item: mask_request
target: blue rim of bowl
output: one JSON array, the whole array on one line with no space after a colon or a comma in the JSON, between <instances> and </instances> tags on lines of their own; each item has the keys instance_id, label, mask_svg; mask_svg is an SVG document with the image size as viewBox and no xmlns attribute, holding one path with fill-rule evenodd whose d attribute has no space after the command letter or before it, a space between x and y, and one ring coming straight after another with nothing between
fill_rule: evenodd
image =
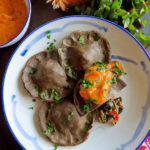
<instances>
[{"instance_id":1,"label":"blue rim of bowl","mask_svg":"<svg viewBox=\"0 0 150 150\"><path fill-rule=\"evenodd\" d=\"M74 18L72 17L82 18L80 17L92 18L100 20L111 24L119 28L124 31L136 41L134 42L137 42L141 48L145 53L147 57L149 60L150 62L150 56L146 50L138 40L128 31L119 25L115 23L105 19L93 16L83 15L70 15L72 16L67 16L58 18L50 21L40 26L34 30L24 38L13 53L10 59L6 68L6 72L5 70L2 86L2 100L3 110L6 122L14 138L18 143L24 150L26 149L23 145L17 138L11 127L11 126L7 118L7 117L4 105L4 87L5 79L9 65L13 57L17 51L26 39L35 32L44 26L46 26L46 25L56 21L68 18Z\"/></svg>"},{"instance_id":2,"label":"blue rim of bowl","mask_svg":"<svg viewBox=\"0 0 150 150\"><path fill-rule=\"evenodd\" d=\"M12 39L8 41L8 42L1 45L0 44L0 48L4 48L4 46L8 44L17 38L22 32L26 26L30 18L31 14L31 2L32 1L28 0L28 6L29 4L28 12L28 16L24 25L20 32ZM15 44L15 43L14 42L14 44Z\"/></svg>"}]
</instances>

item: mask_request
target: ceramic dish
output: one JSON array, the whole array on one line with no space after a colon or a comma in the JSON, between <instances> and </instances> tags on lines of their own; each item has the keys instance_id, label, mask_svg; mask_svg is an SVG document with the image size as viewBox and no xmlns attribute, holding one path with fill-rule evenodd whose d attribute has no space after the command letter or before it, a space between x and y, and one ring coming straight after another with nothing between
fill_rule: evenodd
<instances>
[{"instance_id":1,"label":"ceramic dish","mask_svg":"<svg viewBox=\"0 0 150 150\"><path fill-rule=\"evenodd\" d=\"M127 84L127 87L117 96L122 96L123 100L123 104L125 108L122 114L121 114L119 123L113 127L105 124L95 123L88 140L78 146L66 147L58 147L58 150L90 150L94 148L94 150L122 150L124 149L129 150L138 148L145 137L149 130L150 118L150 78L150 57L146 51L138 41L127 31L121 27L111 22L106 20L88 16L67 16L69 17L60 18L49 22L38 28L25 38L15 51L9 62L3 81L3 89L2 93L4 113L9 127L12 133L22 148L30 150L44 150L53 149L53 146L43 134L40 129L37 117L37 110L39 106L39 102L34 103L31 96L26 91L23 87L21 80L21 72L27 60L33 55L47 48L47 44L46 31L51 30L51 40L56 39L56 44L59 48L62 38L66 35L75 30L96 30L102 33L108 40L110 42L112 54L112 58L121 61L127 74L123 79ZM33 110L27 108L32 107L33 105Z\"/></svg>"},{"instance_id":2,"label":"ceramic dish","mask_svg":"<svg viewBox=\"0 0 150 150\"><path fill-rule=\"evenodd\" d=\"M0 44L0 48L7 47L16 43L17 42L23 37L27 30L30 22L31 14L31 1L29 0L25 0L26 6L27 4L28 15L27 19L23 27L19 33L12 39L6 43L1 45Z\"/></svg>"}]
</instances>

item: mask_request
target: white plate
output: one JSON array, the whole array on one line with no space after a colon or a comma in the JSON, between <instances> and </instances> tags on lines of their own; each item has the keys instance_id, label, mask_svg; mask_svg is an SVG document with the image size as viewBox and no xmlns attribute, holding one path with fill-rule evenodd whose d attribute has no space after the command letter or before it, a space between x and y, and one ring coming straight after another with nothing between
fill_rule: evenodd
<instances>
[{"instance_id":1,"label":"white plate","mask_svg":"<svg viewBox=\"0 0 150 150\"><path fill-rule=\"evenodd\" d=\"M56 45L59 46L63 37L71 32L75 30L96 30L102 33L110 42L112 53L112 57L121 61L127 74L123 79L127 84L127 86L118 96L123 96L123 105L126 107L121 115L119 123L115 126L106 125L95 123L93 128L87 141L77 146L69 147L58 147L58 150L101 150L125 150L123 149L131 150L136 149L140 144L148 132L150 127L150 93L147 91L150 91L150 57L140 43L128 32L119 26L111 22L106 20L88 16L69 16L54 20L45 24L34 31L28 36L23 41L18 47L14 53L8 65L5 75L3 85L3 106L6 119L12 133L22 147L29 150L52 150L53 146L43 134L40 130L37 118L38 101L37 103L32 102L32 98L23 87L21 80L20 81L21 72L27 60L33 55L45 49L47 46L46 30L51 30L51 40L55 39L57 40ZM34 106L34 111L27 108L31 106Z\"/></svg>"}]
</instances>

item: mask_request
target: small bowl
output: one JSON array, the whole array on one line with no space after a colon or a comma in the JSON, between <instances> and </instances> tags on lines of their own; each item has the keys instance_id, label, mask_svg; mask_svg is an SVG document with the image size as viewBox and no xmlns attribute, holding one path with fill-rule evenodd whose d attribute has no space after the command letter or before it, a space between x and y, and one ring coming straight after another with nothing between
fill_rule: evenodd
<instances>
[{"instance_id":1,"label":"small bowl","mask_svg":"<svg viewBox=\"0 0 150 150\"><path fill-rule=\"evenodd\" d=\"M29 0L25 0L26 6L27 4L28 15L27 19L23 27L19 33L12 39L6 43L5 43L1 45L0 44L0 48L2 48L7 47L16 43L23 37L27 30L29 25L31 14L31 1Z\"/></svg>"}]
</instances>

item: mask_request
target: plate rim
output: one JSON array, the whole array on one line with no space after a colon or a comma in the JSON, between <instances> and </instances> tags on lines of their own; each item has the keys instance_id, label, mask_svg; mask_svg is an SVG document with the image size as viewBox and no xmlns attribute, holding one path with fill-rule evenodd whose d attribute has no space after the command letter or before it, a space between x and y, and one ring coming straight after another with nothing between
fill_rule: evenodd
<instances>
[{"instance_id":1,"label":"plate rim","mask_svg":"<svg viewBox=\"0 0 150 150\"><path fill-rule=\"evenodd\" d=\"M73 17L81 18L85 17L86 18L91 18L98 19L98 20L106 22L115 26L119 28L129 35L131 37L134 39L144 52L150 62L150 56L146 50L140 42L128 31L119 25L113 22L106 19L100 18L95 16L83 15L70 15L68 16L60 17L47 22L43 24L36 28L25 37L20 43L14 51L10 58L6 67L5 70L3 77L2 86L2 106L3 112L7 126L8 126L9 130L13 136L13 137L17 142L20 146L22 148L25 150L26 148L24 146L19 140L16 136L8 120L6 113L4 102L4 88L5 80L9 66L14 56L17 51L27 38L28 38L38 30L43 27L46 26L46 25L56 21L61 20L68 18L75 18Z\"/></svg>"}]
</instances>

